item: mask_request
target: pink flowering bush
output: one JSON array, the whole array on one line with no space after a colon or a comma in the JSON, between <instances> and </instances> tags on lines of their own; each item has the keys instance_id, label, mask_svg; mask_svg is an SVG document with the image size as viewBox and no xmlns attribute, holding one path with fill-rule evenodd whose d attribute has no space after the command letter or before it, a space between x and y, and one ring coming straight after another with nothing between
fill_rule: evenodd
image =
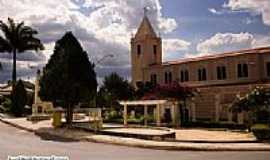
<instances>
[{"instance_id":1,"label":"pink flowering bush","mask_svg":"<svg viewBox=\"0 0 270 160\"><path fill-rule=\"evenodd\" d=\"M195 88L190 87L186 85L183 85L177 82L172 82L174 83L166 84L156 85L152 90L144 94L143 98L141 98L145 100L150 99L167 99L184 100L190 97L193 97L196 93L196 92Z\"/></svg>"}]
</instances>

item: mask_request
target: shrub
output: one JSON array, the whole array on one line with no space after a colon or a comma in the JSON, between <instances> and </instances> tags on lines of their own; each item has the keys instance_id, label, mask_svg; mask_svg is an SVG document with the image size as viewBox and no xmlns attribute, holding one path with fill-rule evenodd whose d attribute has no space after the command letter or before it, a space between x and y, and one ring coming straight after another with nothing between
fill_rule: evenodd
<instances>
[{"instance_id":1,"label":"shrub","mask_svg":"<svg viewBox=\"0 0 270 160\"><path fill-rule=\"evenodd\" d=\"M144 118L143 117L135 118L136 117L130 118L130 117L127 119L128 123L133 124L143 124L144 120Z\"/></svg>"},{"instance_id":2,"label":"shrub","mask_svg":"<svg viewBox=\"0 0 270 160\"><path fill-rule=\"evenodd\" d=\"M256 112L256 117L255 115L256 121L257 123L264 124L268 124L270 121L270 115L269 111L265 110L261 110L261 111Z\"/></svg>"},{"instance_id":3,"label":"shrub","mask_svg":"<svg viewBox=\"0 0 270 160\"><path fill-rule=\"evenodd\" d=\"M12 104L10 109L11 109L12 114L16 116L17 117L19 117L23 115L24 113L24 108L27 102L27 94L23 83L20 79L15 86L15 87L12 92Z\"/></svg>"},{"instance_id":4,"label":"shrub","mask_svg":"<svg viewBox=\"0 0 270 160\"><path fill-rule=\"evenodd\" d=\"M270 140L270 126L266 124L256 124L252 126L251 129L251 130L255 136L258 140Z\"/></svg>"},{"instance_id":5,"label":"shrub","mask_svg":"<svg viewBox=\"0 0 270 160\"><path fill-rule=\"evenodd\" d=\"M115 119L122 118L122 117L116 110L112 110L109 112L108 119Z\"/></svg>"},{"instance_id":6,"label":"shrub","mask_svg":"<svg viewBox=\"0 0 270 160\"><path fill-rule=\"evenodd\" d=\"M269 119L270 99L270 88L256 87L255 88L244 96L243 97L237 96L230 109L233 112L237 112L239 113L244 111L249 113L249 115L248 119L249 123L248 126L255 123L269 123Z\"/></svg>"},{"instance_id":7,"label":"shrub","mask_svg":"<svg viewBox=\"0 0 270 160\"><path fill-rule=\"evenodd\" d=\"M154 122L154 118L155 120L154 115L148 115L146 118L148 122ZM142 117L143 119L144 121L144 117Z\"/></svg>"},{"instance_id":8,"label":"shrub","mask_svg":"<svg viewBox=\"0 0 270 160\"><path fill-rule=\"evenodd\" d=\"M3 108L4 113L5 112L9 112L11 108L12 102L10 98L4 98L4 100L2 104Z\"/></svg>"},{"instance_id":9,"label":"shrub","mask_svg":"<svg viewBox=\"0 0 270 160\"><path fill-rule=\"evenodd\" d=\"M123 119L121 114L117 111L113 109L114 110L109 110L105 111L104 118L103 122L104 120L104 122L117 123L123 123Z\"/></svg>"}]
</instances>

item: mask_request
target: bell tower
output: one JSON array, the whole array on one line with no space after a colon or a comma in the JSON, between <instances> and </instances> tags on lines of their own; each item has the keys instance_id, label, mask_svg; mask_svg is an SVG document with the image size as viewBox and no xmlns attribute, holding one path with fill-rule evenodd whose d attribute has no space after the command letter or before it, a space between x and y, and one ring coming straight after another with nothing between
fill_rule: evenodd
<instances>
[{"instance_id":1,"label":"bell tower","mask_svg":"<svg viewBox=\"0 0 270 160\"><path fill-rule=\"evenodd\" d=\"M146 14L144 14L144 16L140 25L134 37L131 38L131 62L132 68L132 83L134 87L136 87L136 83L139 82L144 82L146 79L144 72L145 69L152 65L158 65L162 63L162 42L161 38L157 36Z\"/></svg>"}]
</instances>

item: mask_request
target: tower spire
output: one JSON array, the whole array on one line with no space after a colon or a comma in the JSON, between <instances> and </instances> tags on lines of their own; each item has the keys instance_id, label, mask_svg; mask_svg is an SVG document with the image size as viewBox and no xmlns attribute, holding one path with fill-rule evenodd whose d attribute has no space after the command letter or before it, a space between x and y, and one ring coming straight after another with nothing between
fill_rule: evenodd
<instances>
[{"instance_id":1,"label":"tower spire","mask_svg":"<svg viewBox=\"0 0 270 160\"><path fill-rule=\"evenodd\" d=\"M153 37L157 37L155 32L148 18L147 13L149 11L149 7L145 6L143 10L144 12L144 16L142 21L135 35L136 39L138 37L143 37L147 35Z\"/></svg>"},{"instance_id":2,"label":"tower spire","mask_svg":"<svg viewBox=\"0 0 270 160\"><path fill-rule=\"evenodd\" d=\"M144 12L144 16L147 16L148 8L146 5L143 9Z\"/></svg>"}]
</instances>

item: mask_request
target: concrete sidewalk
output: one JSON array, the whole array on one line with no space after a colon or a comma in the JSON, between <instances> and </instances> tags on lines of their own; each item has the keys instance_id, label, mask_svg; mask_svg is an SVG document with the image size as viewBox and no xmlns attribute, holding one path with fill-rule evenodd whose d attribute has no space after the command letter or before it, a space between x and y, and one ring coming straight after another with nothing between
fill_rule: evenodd
<instances>
[{"instance_id":1,"label":"concrete sidewalk","mask_svg":"<svg viewBox=\"0 0 270 160\"><path fill-rule=\"evenodd\" d=\"M183 142L222 142L226 143L235 142L256 142L257 140L253 133L247 131L241 130L242 131L238 130L218 129L214 129L200 128L201 129L195 128L186 128L182 129L176 129L174 130L176 134L176 141Z\"/></svg>"},{"instance_id":2,"label":"concrete sidewalk","mask_svg":"<svg viewBox=\"0 0 270 160\"><path fill-rule=\"evenodd\" d=\"M176 150L183 150L206 151L270 151L270 143L257 143L253 142L247 143L232 143L234 142L228 143L199 143L185 142L163 141L155 141L132 138L118 137L114 136L104 135L95 134L79 130L62 128L55 129L51 127L50 121L44 121L37 124L21 119L0 118L0 121L24 130L32 132L44 139L49 139L53 140L52 136L53 137L72 140L77 141L88 141L102 143L106 143L120 145L157 149Z\"/></svg>"}]
</instances>

